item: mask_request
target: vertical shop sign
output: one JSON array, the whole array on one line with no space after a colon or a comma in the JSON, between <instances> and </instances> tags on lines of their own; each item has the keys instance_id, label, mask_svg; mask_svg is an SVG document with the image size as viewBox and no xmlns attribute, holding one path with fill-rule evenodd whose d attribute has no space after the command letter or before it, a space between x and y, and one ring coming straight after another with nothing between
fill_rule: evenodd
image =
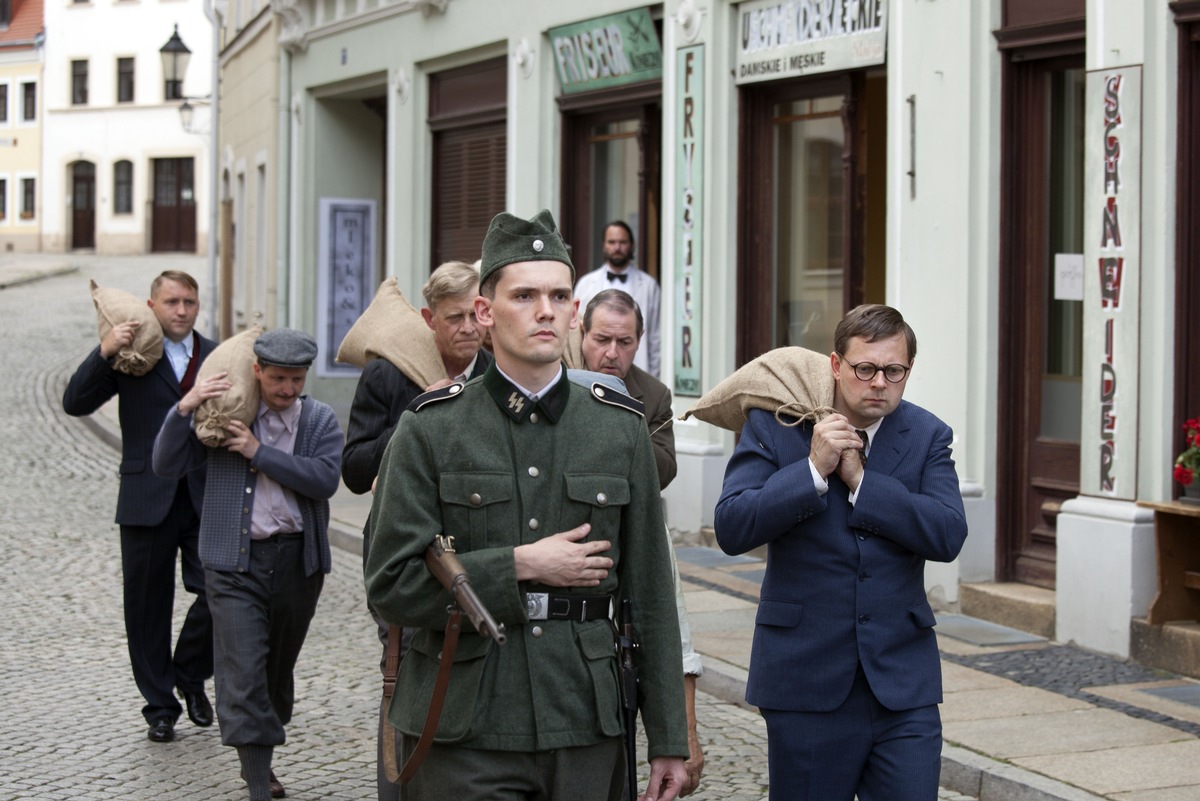
<instances>
[{"instance_id":1,"label":"vertical shop sign","mask_svg":"<svg viewBox=\"0 0 1200 801\"><path fill-rule=\"evenodd\" d=\"M337 363L335 357L344 337L369 304L375 290L375 200L321 198L319 202L317 330L319 352L317 376L355 376L360 371L352 365Z\"/></svg>"},{"instance_id":2,"label":"vertical shop sign","mask_svg":"<svg viewBox=\"0 0 1200 801\"><path fill-rule=\"evenodd\" d=\"M1092 71L1087 74L1086 92L1084 214L1084 357L1081 453L1081 492L1130 501L1136 497L1139 378L1141 184L1142 114L1140 65Z\"/></svg>"},{"instance_id":3,"label":"vertical shop sign","mask_svg":"<svg viewBox=\"0 0 1200 801\"><path fill-rule=\"evenodd\" d=\"M703 160L705 127L704 102L704 44L677 50L676 79L676 110L675 197L675 307L674 390L676 395L697 397L701 395L700 355L701 351L701 288L703 241Z\"/></svg>"}]
</instances>

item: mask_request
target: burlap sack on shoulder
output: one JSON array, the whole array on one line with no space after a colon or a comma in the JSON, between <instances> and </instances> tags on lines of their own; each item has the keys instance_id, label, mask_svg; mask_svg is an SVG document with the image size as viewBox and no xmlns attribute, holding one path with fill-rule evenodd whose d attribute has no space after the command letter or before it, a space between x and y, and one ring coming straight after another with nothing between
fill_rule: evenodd
<instances>
[{"instance_id":1,"label":"burlap sack on shoulder","mask_svg":"<svg viewBox=\"0 0 1200 801\"><path fill-rule=\"evenodd\" d=\"M568 368L573 369L585 370L588 369L584 361L582 354L582 324L569 331L567 346L563 354L563 358Z\"/></svg>"},{"instance_id":2,"label":"burlap sack on shoulder","mask_svg":"<svg viewBox=\"0 0 1200 801\"><path fill-rule=\"evenodd\" d=\"M740 432L751 409L761 409L771 412L784 425L795 425L805 421L817 422L833 411L834 386L829 355L794 346L780 348L767 352L737 370L706 393L680 418L685 420L690 416L731 431ZM788 415L796 419L792 421L783 421L780 415Z\"/></svg>"},{"instance_id":3,"label":"burlap sack on shoulder","mask_svg":"<svg viewBox=\"0 0 1200 801\"><path fill-rule=\"evenodd\" d=\"M163 333L159 321L144 299L124 290L99 287L94 280L89 280L89 286L93 302L97 311L98 332L101 340L118 324L132 320L140 323L130 345L117 352L112 364L116 370L134 376L146 375L163 356Z\"/></svg>"},{"instance_id":4,"label":"burlap sack on shoulder","mask_svg":"<svg viewBox=\"0 0 1200 801\"><path fill-rule=\"evenodd\" d=\"M384 358L420 387L424 388L445 377L445 369L432 332L422 317L420 311L412 306L400 290L393 275L382 283L371 303L347 333L338 349L336 361L363 368L372 358Z\"/></svg>"},{"instance_id":5,"label":"burlap sack on shoulder","mask_svg":"<svg viewBox=\"0 0 1200 801\"><path fill-rule=\"evenodd\" d=\"M227 339L216 347L199 368L196 383L225 371L232 387L219 397L204 400L194 413L194 427L197 438L206 446L219 447L228 436L226 429L230 421L237 420L248 426L252 426L258 411L260 400L259 386L253 369L256 359L253 349L254 343L263 332L263 328L257 325Z\"/></svg>"}]
</instances>

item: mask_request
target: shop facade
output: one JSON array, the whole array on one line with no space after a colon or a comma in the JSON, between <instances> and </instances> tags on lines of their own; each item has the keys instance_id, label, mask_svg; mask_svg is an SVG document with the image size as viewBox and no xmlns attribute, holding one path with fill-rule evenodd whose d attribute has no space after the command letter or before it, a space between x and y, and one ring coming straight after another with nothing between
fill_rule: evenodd
<instances>
[{"instance_id":1,"label":"shop facade","mask_svg":"<svg viewBox=\"0 0 1200 801\"><path fill-rule=\"evenodd\" d=\"M971 535L959 561L927 568L928 590L941 603L958 604L962 586L1014 584L1045 594L1054 611L1052 636L1128 656L1132 626L1154 596L1153 513L1137 502L1171 500L1170 470L1179 422L1200 413L1195 345L1178 324L1197 303L1199 162L1184 146L1200 114L1196 3L996 0L989 3L783 0L553 3L510 0L501 16L484 0L340 4L297 1L276 4L289 15L288 95L280 240L289 324L315 331L329 355L387 275L415 302L428 271L446 259L475 260L491 215L554 210L581 272L600 264L603 223L620 217L634 229L639 263L660 281L663 294L662 378L673 391L678 414L743 363L772 348L795 344L828 353L836 320L859 302L883 302L898 307L916 330L921 347L905 395L949 422ZM675 423L680 474L664 496L669 526L682 538L700 538L711 523L733 434L692 420ZM313 378L315 392L347 408L357 372L325 359ZM1114 135L1120 147L1118 195L1106 178ZM1119 210L1120 237L1114 235L1110 198Z\"/></svg>"}]
</instances>

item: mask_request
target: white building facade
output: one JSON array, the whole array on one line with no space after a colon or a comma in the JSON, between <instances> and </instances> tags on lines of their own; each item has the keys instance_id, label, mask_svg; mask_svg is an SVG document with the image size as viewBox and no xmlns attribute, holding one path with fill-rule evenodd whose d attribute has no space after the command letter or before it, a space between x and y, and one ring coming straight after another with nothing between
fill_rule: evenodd
<instances>
[{"instance_id":1,"label":"white building facade","mask_svg":"<svg viewBox=\"0 0 1200 801\"><path fill-rule=\"evenodd\" d=\"M1190 154L1200 121L1199 3L1155 0L996 0L967 4L914 0L673 0L650 6L616 0L564 2L452 0L406 2L277 0L282 66L277 163L282 171L278 236L280 321L314 331L330 356L383 277L394 274L410 299L438 262L478 258L486 222L497 212L554 211L581 272L599 264L602 224L624 218L636 232L638 261L663 286L663 374L680 413L740 365L775 347L798 344L827 354L837 319L860 302L883 302L901 309L921 345L905 396L949 422L971 533L959 561L927 570L929 594L949 606L962 602L965 587L1013 585L1049 598L1049 635L1125 657L1164 629L1144 620L1157 592L1155 516L1174 513L1171 467L1181 421L1200 413L1200 363L1182 321L1200 293L1200 160ZM679 475L665 494L669 526L683 537L709 528L734 435L703 423L676 423ZM314 391L346 408L357 373L328 359L315 371Z\"/></svg>"}]
</instances>

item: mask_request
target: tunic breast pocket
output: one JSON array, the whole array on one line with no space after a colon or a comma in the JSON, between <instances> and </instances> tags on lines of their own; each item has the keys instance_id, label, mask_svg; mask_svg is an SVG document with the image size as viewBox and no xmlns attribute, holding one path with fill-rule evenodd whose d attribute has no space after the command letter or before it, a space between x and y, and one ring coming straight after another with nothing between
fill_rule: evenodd
<instances>
[{"instance_id":1,"label":"tunic breast pocket","mask_svg":"<svg viewBox=\"0 0 1200 801\"><path fill-rule=\"evenodd\" d=\"M443 473L439 479L439 492L444 514L445 534L459 538L458 542L467 544L463 550L477 550L488 547L488 534L489 528L511 545L511 534L516 525L512 512L512 502L515 492L513 476L502 473Z\"/></svg>"},{"instance_id":2,"label":"tunic breast pocket","mask_svg":"<svg viewBox=\"0 0 1200 801\"><path fill-rule=\"evenodd\" d=\"M567 520L572 527L588 521L592 527L588 540L608 539L615 543L619 542L620 519L622 511L630 502L630 489L628 481L622 476L595 474L567 474L565 478L568 501L573 508Z\"/></svg>"}]
</instances>

